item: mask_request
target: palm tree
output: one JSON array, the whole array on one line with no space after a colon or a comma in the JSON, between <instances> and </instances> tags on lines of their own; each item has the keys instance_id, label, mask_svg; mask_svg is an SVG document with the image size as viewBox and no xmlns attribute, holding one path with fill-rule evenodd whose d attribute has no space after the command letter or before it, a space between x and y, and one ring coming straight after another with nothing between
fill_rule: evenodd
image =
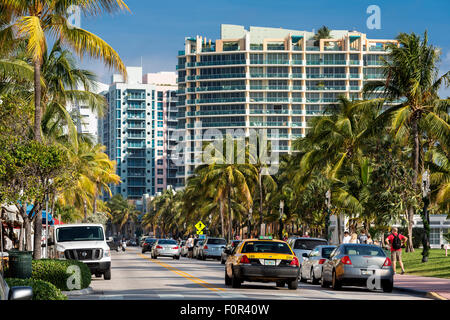
<instances>
[{"instance_id":1,"label":"palm tree","mask_svg":"<svg viewBox=\"0 0 450 320\"><path fill-rule=\"evenodd\" d=\"M418 178L422 171L423 159L423 145L420 140L425 134L428 138L432 138L440 143L446 145L450 144L450 128L448 110L450 103L450 99L439 99L438 90L443 85L448 85L450 78L450 71L445 72L442 76L438 77L437 63L439 59L439 52L437 48L428 44L427 31L422 38L414 33L409 34L401 33L397 36L398 44L389 44L388 48L391 52L389 61L385 60L384 65L384 73L387 79L383 81L370 81L364 87L363 91L370 94L375 93L381 97L394 102L400 99L405 100L401 103L391 106L378 117L378 122L385 125L388 121L394 136L406 145L411 140L413 145L411 161L414 174L412 185L418 190ZM415 210L411 206L408 211L408 217L411 229ZM411 236L408 249L413 251Z\"/></svg>"},{"instance_id":2,"label":"palm tree","mask_svg":"<svg viewBox=\"0 0 450 320\"><path fill-rule=\"evenodd\" d=\"M320 39L330 39L331 36L330 35L331 30L327 27L325 26L320 27L317 32L313 37L315 41L314 45L317 46L319 45L320 41Z\"/></svg>"},{"instance_id":3,"label":"palm tree","mask_svg":"<svg viewBox=\"0 0 450 320\"><path fill-rule=\"evenodd\" d=\"M106 204L110 216L113 223L119 225L119 232L124 235L123 228L128 222L132 221L136 221L137 218L140 212L136 210L134 205L130 204L127 200L123 198L121 194L117 194L112 197Z\"/></svg>"},{"instance_id":4,"label":"palm tree","mask_svg":"<svg viewBox=\"0 0 450 320\"><path fill-rule=\"evenodd\" d=\"M38 0L32 2L25 0L4 0L0 7L0 19L3 23L0 30L0 39L8 39L9 42L18 39L24 39L27 43L27 51L33 62L34 76L34 104L35 108L34 137L37 141L41 141L41 122L42 112L41 107L42 97L41 74L44 54L47 47L47 38L50 37L69 47L81 57L86 54L94 58L100 58L110 67L118 69L122 74L126 75L126 69L118 54L103 40L97 36L81 28L69 24L66 18L66 14L71 6L77 6L84 16L96 16L105 11L109 13L129 9L122 0L94 0L90 1L78 0L69 1L61 0L50 1Z\"/></svg>"}]
</instances>

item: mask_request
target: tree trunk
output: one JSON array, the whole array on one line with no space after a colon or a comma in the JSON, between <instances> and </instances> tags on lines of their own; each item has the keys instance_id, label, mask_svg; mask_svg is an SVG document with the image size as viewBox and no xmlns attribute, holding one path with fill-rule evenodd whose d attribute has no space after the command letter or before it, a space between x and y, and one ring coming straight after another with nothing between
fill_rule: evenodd
<instances>
[{"instance_id":1,"label":"tree trunk","mask_svg":"<svg viewBox=\"0 0 450 320\"><path fill-rule=\"evenodd\" d=\"M34 242L33 255L33 259L36 260L41 259L41 255L42 233L42 210L40 206L39 205L39 209L36 211L34 219L34 239L33 244Z\"/></svg>"},{"instance_id":2,"label":"tree trunk","mask_svg":"<svg viewBox=\"0 0 450 320\"><path fill-rule=\"evenodd\" d=\"M87 221L87 204L86 199L83 199L83 206L84 214L84 218L83 222L86 223Z\"/></svg>"},{"instance_id":3,"label":"tree trunk","mask_svg":"<svg viewBox=\"0 0 450 320\"><path fill-rule=\"evenodd\" d=\"M224 219L224 209L223 200L220 200L220 210L221 226L221 236L224 237L225 237Z\"/></svg>"},{"instance_id":4,"label":"tree trunk","mask_svg":"<svg viewBox=\"0 0 450 320\"><path fill-rule=\"evenodd\" d=\"M34 61L34 92L35 104L34 127L34 137L36 141L42 141L41 132L41 121L42 117L41 102L41 61Z\"/></svg>"},{"instance_id":5,"label":"tree trunk","mask_svg":"<svg viewBox=\"0 0 450 320\"><path fill-rule=\"evenodd\" d=\"M95 190L93 202L93 215L95 215L97 210L97 195L98 197L97 190L97 186L95 186Z\"/></svg>"},{"instance_id":6,"label":"tree trunk","mask_svg":"<svg viewBox=\"0 0 450 320\"><path fill-rule=\"evenodd\" d=\"M408 239L405 252L414 252L413 241L413 231L414 219L413 221L414 215L414 209L415 208L411 207L407 209L408 227Z\"/></svg>"},{"instance_id":7,"label":"tree trunk","mask_svg":"<svg viewBox=\"0 0 450 320\"><path fill-rule=\"evenodd\" d=\"M337 228L338 244L341 244L342 242L341 225L340 213L336 215L337 219L336 224Z\"/></svg>"},{"instance_id":8,"label":"tree trunk","mask_svg":"<svg viewBox=\"0 0 450 320\"><path fill-rule=\"evenodd\" d=\"M232 216L231 199L231 186L229 186L228 195L228 209L229 231L228 240L231 241L232 239Z\"/></svg>"}]
</instances>

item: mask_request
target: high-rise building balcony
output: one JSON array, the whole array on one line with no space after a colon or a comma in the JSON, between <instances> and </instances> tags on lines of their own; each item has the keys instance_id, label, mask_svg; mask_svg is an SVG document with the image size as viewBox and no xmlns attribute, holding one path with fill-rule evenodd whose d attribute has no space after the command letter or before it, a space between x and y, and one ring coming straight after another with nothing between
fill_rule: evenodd
<instances>
[{"instance_id":1,"label":"high-rise building balcony","mask_svg":"<svg viewBox=\"0 0 450 320\"><path fill-rule=\"evenodd\" d=\"M288 60L252 60L251 59L250 64L258 64L262 65L266 64L275 65L286 65L290 64L290 61Z\"/></svg>"},{"instance_id":2,"label":"high-rise building balcony","mask_svg":"<svg viewBox=\"0 0 450 320\"><path fill-rule=\"evenodd\" d=\"M205 104L218 103L243 102L247 101L245 97L232 97L230 98L224 98L206 99L196 99L195 102L197 104Z\"/></svg>"},{"instance_id":3,"label":"high-rise building balcony","mask_svg":"<svg viewBox=\"0 0 450 320\"><path fill-rule=\"evenodd\" d=\"M263 91L270 90L283 91L287 91L291 88L288 86L283 86L265 85L250 85L250 90L265 90Z\"/></svg>"},{"instance_id":4,"label":"high-rise building balcony","mask_svg":"<svg viewBox=\"0 0 450 320\"><path fill-rule=\"evenodd\" d=\"M245 122L202 122L202 128L213 127L241 127L245 126Z\"/></svg>"},{"instance_id":5,"label":"high-rise building balcony","mask_svg":"<svg viewBox=\"0 0 450 320\"><path fill-rule=\"evenodd\" d=\"M317 60L307 60L306 63L306 65L346 65L346 60L323 60L325 61Z\"/></svg>"},{"instance_id":6,"label":"high-rise building balcony","mask_svg":"<svg viewBox=\"0 0 450 320\"><path fill-rule=\"evenodd\" d=\"M306 49L306 51L320 51L320 48L315 46L307 46Z\"/></svg>"},{"instance_id":7,"label":"high-rise building balcony","mask_svg":"<svg viewBox=\"0 0 450 320\"><path fill-rule=\"evenodd\" d=\"M247 74L243 73L233 73L231 74L212 74L196 75L194 80L216 79L220 79L237 78L245 78Z\"/></svg>"},{"instance_id":8,"label":"high-rise building balcony","mask_svg":"<svg viewBox=\"0 0 450 320\"><path fill-rule=\"evenodd\" d=\"M348 76L344 73L334 73L316 74L308 74L307 72L306 77L307 79L311 79L326 78L338 78L340 79L345 78Z\"/></svg>"},{"instance_id":9,"label":"high-rise building balcony","mask_svg":"<svg viewBox=\"0 0 450 320\"><path fill-rule=\"evenodd\" d=\"M287 73L251 73L250 76L252 78L290 78L290 75Z\"/></svg>"},{"instance_id":10,"label":"high-rise building balcony","mask_svg":"<svg viewBox=\"0 0 450 320\"><path fill-rule=\"evenodd\" d=\"M225 91L242 90L246 90L246 86L244 85L231 85L229 86L217 86L199 87L195 88L196 90L195 89L196 92L209 91Z\"/></svg>"},{"instance_id":11,"label":"high-rise building balcony","mask_svg":"<svg viewBox=\"0 0 450 320\"><path fill-rule=\"evenodd\" d=\"M307 86L307 90L316 91L324 91L328 90L335 91L341 91L346 90L346 87L344 86Z\"/></svg>"},{"instance_id":12,"label":"high-rise building balcony","mask_svg":"<svg viewBox=\"0 0 450 320\"><path fill-rule=\"evenodd\" d=\"M255 127L269 127L267 126L274 127L287 127L291 124L290 123L289 121L276 122L268 121L270 122L258 121L250 121L250 126Z\"/></svg>"},{"instance_id":13,"label":"high-rise building balcony","mask_svg":"<svg viewBox=\"0 0 450 320\"><path fill-rule=\"evenodd\" d=\"M289 114L289 110L285 109L285 110L265 109L251 109L250 112L250 114L283 114L287 115Z\"/></svg>"},{"instance_id":14,"label":"high-rise building balcony","mask_svg":"<svg viewBox=\"0 0 450 320\"><path fill-rule=\"evenodd\" d=\"M220 61L205 61L197 62L196 61L195 66L207 66L226 65L239 65L246 64L246 60L224 60Z\"/></svg>"},{"instance_id":15,"label":"high-rise building balcony","mask_svg":"<svg viewBox=\"0 0 450 320\"><path fill-rule=\"evenodd\" d=\"M202 116L219 115L238 114L245 114L246 112L247 111L243 109L241 110L214 110L200 111L196 111L195 114L197 116Z\"/></svg>"}]
</instances>

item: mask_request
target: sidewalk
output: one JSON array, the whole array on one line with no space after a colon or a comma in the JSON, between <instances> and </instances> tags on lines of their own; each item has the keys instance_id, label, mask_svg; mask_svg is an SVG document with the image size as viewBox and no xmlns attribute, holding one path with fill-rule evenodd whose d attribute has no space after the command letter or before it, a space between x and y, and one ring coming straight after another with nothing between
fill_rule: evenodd
<instances>
[{"instance_id":1,"label":"sidewalk","mask_svg":"<svg viewBox=\"0 0 450 320\"><path fill-rule=\"evenodd\" d=\"M450 279L427 277L416 276L410 275L402 275L396 274L394 277L394 288L399 290L420 292L426 295L431 298L443 300L450 300Z\"/></svg>"}]
</instances>

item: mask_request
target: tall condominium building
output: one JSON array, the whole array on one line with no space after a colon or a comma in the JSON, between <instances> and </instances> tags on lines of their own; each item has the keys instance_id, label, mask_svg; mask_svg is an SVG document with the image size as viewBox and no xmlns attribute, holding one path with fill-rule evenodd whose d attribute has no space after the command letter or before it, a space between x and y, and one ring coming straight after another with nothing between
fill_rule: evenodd
<instances>
[{"instance_id":1,"label":"tall condominium building","mask_svg":"<svg viewBox=\"0 0 450 320\"><path fill-rule=\"evenodd\" d=\"M142 75L142 67L127 67L128 76L126 81L119 75L113 75L111 84L105 93L109 107L106 116L100 120L99 129L100 140L107 147L106 151L110 158L117 161L117 174L121 177L122 183L115 188L114 194L122 194L124 198L139 200L145 195L154 195L158 192L162 192L168 185L168 179L175 175L168 165L167 154L169 143L169 133L174 125L168 125L169 113L176 88L176 75L173 71Z\"/></svg>"},{"instance_id":2,"label":"tall condominium building","mask_svg":"<svg viewBox=\"0 0 450 320\"><path fill-rule=\"evenodd\" d=\"M268 129L268 139L278 139L278 153L290 153L293 140L306 134L310 122L314 117L322 114L327 105L336 103L338 97L342 95L350 99L362 99L361 90L365 82L383 78L382 59L387 54L386 45L396 40L378 40L368 39L365 34L357 31L331 30L330 39L313 40L314 32L273 28L251 27L247 31L243 26L231 25L221 25L221 39L213 40L199 36L185 38L185 50L178 52L178 95L179 127L186 130L186 145L187 159L195 159L201 150L204 131L213 128L225 133L227 129L242 128L248 136L250 129ZM198 160L187 160L185 164L185 177L190 176ZM271 135L273 128L278 130L277 136Z\"/></svg>"},{"instance_id":3,"label":"tall condominium building","mask_svg":"<svg viewBox=\"0 0 450 320\"><path fill-rule=\"evenodd\" d=\"M78 132L89 135L93 140L94 142L98 142L98 115L96 111L91 109L92 108L85 103L76 101L72 103L68 103L67 109L74 117ZM95 87L90 90L93 92L99 94L107 90L109 86L105 84L100 82L96 82ZM84 87L81 86L77 89L84 90Z\"/></svg>"}]
</instances>

